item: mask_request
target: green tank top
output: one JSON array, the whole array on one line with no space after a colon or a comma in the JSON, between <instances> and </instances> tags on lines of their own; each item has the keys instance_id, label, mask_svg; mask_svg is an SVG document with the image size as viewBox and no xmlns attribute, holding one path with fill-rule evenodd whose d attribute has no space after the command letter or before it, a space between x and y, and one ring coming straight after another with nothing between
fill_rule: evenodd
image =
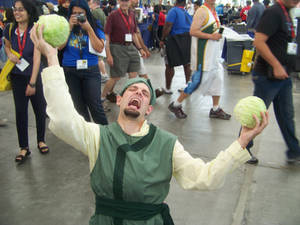
<instances>
[{"instance_id":1,"label":"green tank top","mask_svg":"<svg viewBox=\"0 0 300 225\"><path fill-rule=\"evenodd\" d=\"M161 204L165 199L169 191L170 182L172 175L172 158L174 146L177 138L173 135L154 126L150 125L149 133L145 136L141 137L136 137L125 134L117 122L104 126L100 126L100 149L96 163L91 173L91 186L96 196L107 199L120 200L128 202L136 202L152 204ZM158 214L149 219L142 221L122 220L122 225L163 225L162 215ZM115 225L114 220L112 217L95 213L90 220L90 225Z\"/></svg>"}]
</instances>

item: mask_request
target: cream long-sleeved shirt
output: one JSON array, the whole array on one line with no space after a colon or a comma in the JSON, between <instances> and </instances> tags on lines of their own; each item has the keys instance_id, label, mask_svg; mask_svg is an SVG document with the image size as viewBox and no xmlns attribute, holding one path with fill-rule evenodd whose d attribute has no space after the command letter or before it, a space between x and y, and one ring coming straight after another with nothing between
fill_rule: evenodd
<instances>
[{"instance_id":1,"label":"cream long-sleeved shirt","mask_svg":"<svg viewBox=\"0 0 300 225\"><path fill-rule=\"evenodd\" d=\"M88 156L90 168L91 172L97 160L99 150L101 152L100 143L100 130L99 125L90 122L86 122L83 117L79 115L75 109L65 81L64 73L62 68L58 66L52 66L44 69L42 73L42 77L44 93L47 103L47 113L50 118L49 128L56 136ZM219 188L223 185L226 175L233 170L250 159L249 153L241 147L238 141L233 142L225 151L221 151L214 160L206 163L199 158L193 158L184 148L177 139L174 147L173 154L173 175L181 186L185 189L206 190ZM146 120L138 133L132 134L135 136L143 136L148 134L149 126Z\"/></svg>"}]
</instances>

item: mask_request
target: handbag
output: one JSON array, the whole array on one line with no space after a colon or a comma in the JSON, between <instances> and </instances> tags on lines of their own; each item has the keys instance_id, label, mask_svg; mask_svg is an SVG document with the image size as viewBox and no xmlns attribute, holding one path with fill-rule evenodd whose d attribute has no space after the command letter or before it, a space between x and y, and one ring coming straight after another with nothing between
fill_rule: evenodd
<instances>
[{"instance_id":1,"label":"handbag","mask_svg":"<svg viewBox=\"0 0 300 225\"><path fill-rule=\"evenodd\" d=\"M9 76L11 71L15 65L16 64L9 59L8 58L0 74L0 91L7 91L12 89L10 78L10 76ZM9 50L13 53L13 54L19 58L20 58L20 54L12 49ZM11 22L9 29L9 40L11 40L11 35L12 25L13 25Z\"/></svg>"},{"instance_id":2,"label":"handbag","mask_svg":"<svg viewBox=\"0 0 300 225\"><path fill-rule=\"evenodd\" d=\"M147 28L147 29L150 33L152 30L152 24L149 24Z\"/></svg>"}]
</instances>

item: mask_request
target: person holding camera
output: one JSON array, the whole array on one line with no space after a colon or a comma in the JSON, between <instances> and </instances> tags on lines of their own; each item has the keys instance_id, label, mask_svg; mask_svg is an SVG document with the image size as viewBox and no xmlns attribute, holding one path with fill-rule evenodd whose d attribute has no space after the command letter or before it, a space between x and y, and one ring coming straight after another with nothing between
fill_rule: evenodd
<instances>
[{"instance_id":1,"label":"person holding camera","mask_svg":"<svg viewBox=\"0 0 300 225\"><path fill-rule=\"evenodd\" d=\"M88 4L85 0L71 0L69 8L68 15L71 31L70 35L66 43L61 48L65 47L62 63L65 73L66 81L76 109L84 118L87 121L91 121L89 110L95 123L104 125L108 123L102 106L100 97L101 93L101 78L98 66L98 56L89 52L93 49L98 52L102 52L104 45L104 40L105 38L104 33L100 26L91 14Z\"/></svg>"}]
</instances>

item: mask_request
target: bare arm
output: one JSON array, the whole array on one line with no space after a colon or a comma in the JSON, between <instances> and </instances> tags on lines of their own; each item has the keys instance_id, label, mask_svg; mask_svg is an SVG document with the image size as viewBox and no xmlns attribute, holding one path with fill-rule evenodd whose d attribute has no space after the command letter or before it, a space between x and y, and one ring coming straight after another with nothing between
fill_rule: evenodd
<instances>
[{"instance_id":1,"label":"bare arm","mask_svg":"<svg viewBox=\"0 0 300 225\"><path fill-rule=\"evenodd\" d=\"M111 66L113 66L113 58L111 54L110 47L110 39L109 34L105 34L106 44L105 48L107 57L107 63Z\"/></svg>"},{"instance_id":2,"label":"bare arm","mask_svg":"<svg viewBox=\"0 0 300 225\"><path fill-rule=\"evenodd\" d=\"M133 41L138 50L144 59L146 57L146 53L141 46L141 45L138 38L138 34L136 33L134 33L133 36Z\"/></svg>"},{"instance_id":3,"label":"bare arm","mask_svg":"<svg viewBox=\"0 0 300 225\"><path fill-rule=\"evenodd\" d=\"M286 79L288 76L287 72L285 70L281 64L276 57L275 57L266 43L268 39L268 37L267 35L263 33L258 32L256 33L255 34L255 38L253 44L256 48L258 52L273 68L273 73L276 79Z\"/></svg>"},{"instance_id":4,"label":"bare arm","mask_svg":"<svg viewBox=\"0 0 300 225\"><path fill-rule=\"evenodd\" d=\"M14 63L19 63L20 61L17 56L16 56L12 53L10 49L11 49L11 44L9 40L5 39L4 38L5 42L5 51L9 59Z\"/></svg>"},{"instance_id":5,"label":"bare arm","mask_svg":"<svg viewBox=\"0 0 300 225\"><path fill-rule=\"evenodd\" d=\"M41 60L41 54L39 50L35 47L34 46L33 63L32 73L31 76L30 81L28 85L27 86L25 94L26 96L30 96L35 94L35 87L31 87L29 84L30 84L35 86L40 66Z\"/></svg>"},{"instance_id":6,"label":"bare arm","mask_svg":"<svg viewBox=\"0 0 300 225\"><path fill-rule=\"evenodd\" d=\"M203 8L199 8L194 16L190 30L190 35L202 39L218 40L222 38L222 35L218 33L209 34L201 31L201 28L204 24L207 19L208 15L207 11Z\"/></svg>"}]
</instances>

